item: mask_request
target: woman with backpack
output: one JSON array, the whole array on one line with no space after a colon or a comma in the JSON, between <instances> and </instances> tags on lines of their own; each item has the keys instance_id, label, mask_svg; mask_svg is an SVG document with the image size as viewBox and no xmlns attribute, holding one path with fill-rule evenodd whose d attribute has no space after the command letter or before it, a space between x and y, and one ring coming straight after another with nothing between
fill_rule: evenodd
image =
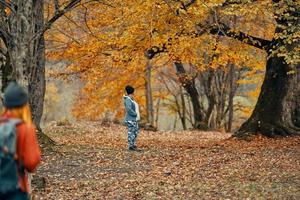
<instances>
[{"instance_id":1,"label":"woman with backpack","mask_svg":"<svg viewBox=\"0 0 300 200\"><path fill-rule=\"evenodd\" d=\"M41 159L41 154L36 135L36 130L33 124L30 111L27 92L20 85L15 82L11 82L5 90L3 102L4 106L4 111L0 119L0 200L29 200L29 189L28 172L33 172L37 167Z\"/></svg>"}]
</instances>

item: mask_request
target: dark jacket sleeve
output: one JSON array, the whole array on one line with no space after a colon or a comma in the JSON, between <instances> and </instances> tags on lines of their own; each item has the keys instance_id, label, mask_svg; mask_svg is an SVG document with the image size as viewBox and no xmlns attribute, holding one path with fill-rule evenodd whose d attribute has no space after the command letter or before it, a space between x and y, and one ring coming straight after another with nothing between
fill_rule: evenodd
<instances>
[{"instance_id":1,"label":"dark jacket sleeve","mask_svg":"<svg viewBox=\"0 0 300 200\"><path fill-rule=\"evenodd\" d=\"M134 117L138 116L137 115L136 111L132 109L132 103L133 103L130 99L126 98L125 99L125 107L126 111L130 116Z\"/></svg>"}]
</instances>

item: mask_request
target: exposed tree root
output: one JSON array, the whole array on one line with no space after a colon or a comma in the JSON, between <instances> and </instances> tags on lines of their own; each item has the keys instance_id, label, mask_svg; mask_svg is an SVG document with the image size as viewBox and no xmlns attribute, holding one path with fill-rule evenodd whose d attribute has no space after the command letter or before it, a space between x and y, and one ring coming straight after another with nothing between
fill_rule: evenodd
<instances>
[{"instance_id":1,"label":"exposed tree root","mask_svg":"<svg viewBox=\"0 0 300 200\"><path fill-rule=\"evenodd\" d=\"M265 122L257 120L250 119L244 123L239 130L234 133L233 137L235 137L241 139L249 140L249 139L253 138L253 136L260 134L267 137L271 138L278 137L285 137L297 135L300 135L300 130L298 127L287 125L286 124L277 122L278 123L273 123Z\"/></svg>"}]
</instances>

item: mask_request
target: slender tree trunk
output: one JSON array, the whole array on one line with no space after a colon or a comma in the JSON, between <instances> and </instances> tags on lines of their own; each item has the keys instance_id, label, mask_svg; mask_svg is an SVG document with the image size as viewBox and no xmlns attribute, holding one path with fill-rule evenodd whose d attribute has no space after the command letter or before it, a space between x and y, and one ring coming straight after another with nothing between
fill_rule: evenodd
<instances>
[{"instance_id":1,"label":"slender tree trunk","mask_svg":"<svg viewBox=\"0 0 300 200\"><path fill-rule=\"evenodd\" d=\"M213 124L212 125L211 120L216 103L216 97L214 85L215 83L213 82L215 78L215 72L211 69L209 69L207 73L202 74L201 79L201 84L203 85L206 97L207 97L208 103L208 107L206 113L205 119L205 123L206 123L208 128L213 129L215 129L215 124Z\"/></svg>"},{"instance_id":2,"label":"slender tree trunk","mask_svg":"<svg viewBox=\"0 0 300 200\"><path fill-rule=\"evenodd\" d=\"M188 107L188 119L191 124L194 125L193 116L193 111L191 103L191 101L187 101Z\"/></svg>"},{"instance_id":3,"label":"slender tree trunk","mask_svg":"<svg viewBox=\"0 0 300 200\"><path fill-rule=\"evenodd\" d=\"M233 102L235 91L234 87L235 79L234 73L235 75L234 65L232 64L230 64L229 74L230 78L229 76L230 85L229 90L230 90L229 94L228 107L229 110L228 115L228 121L227 132L231 132L232 130L233 114Z\"/></svg>"},{"instance_id":4,"label":"slender tree trunk","mask_svg":"<svg viewBox=\"0 0 300 200\"><path fill-rule=\"evenodd\" d=\"M178 120L177 115L175 115L175 117L173 127L173 131L176 130L177 122L177 118Z\"/></svg>"},{"instance_id":5,"label":"slender tree trunk","mask_svg":"<svg viewBox=\"0 0 300 200\"><path fill-rule=\"evenodd\" d=\"M182 108L182 115L181 119L183 130L186 130L187 129L186 122L186 108L184 96L183 92L181 87L180 86L181 93L180 93Z\"/></svg>"},{"instance_id":6,"label":"slender tree trunk","mask_svg":"<svg viewBox=\"0 0 300 200\"><path fill-rule=\"evenodd\" d=\"M176 105L176 109L180 120L182 124L184 131L186 127L185 122L185 114L183 113L184 111L181 105L179 100L178 99L176 95L172 95L174 96L175 103Z\"/></svg>"},{"instance_id":7,"label":"slender tree trunk","mask_svg":"<svg viewBox=\"0 0 300 200\"><path fill-rule=\"evenodd\" d=\"M228 91L228 74L222 69L218 69L216 73L215 79L215 83L217 87L216 93L215 95L217 100L216 105L216 127L214 128L220 129L225 118L225 104L227 99L226 99Z\"/></svg>"},{"instance_id":8,"label":"slender tree trunk","mask_svg":"<svg viewBox=\"0 0 300 200\"><path fill-rule=\"evenodd\" d=\"M147 117L148 123L152 126L154 126L154 117L153 100L152 95L151 78L151 72L152 68L151 64L150 59L147 59L146 72L146 79L145 83L146 93L146 99Z\"/></svg>"},{"instance_id":9,"label":"slender tree trunk","mask_svg":"<svg viewBox=\"0 0 300 200\"><path fill-rule=\"evenodd\" d=\"M207 129L203 120L205 120L204 119L201 112L201 108L199 100L199 95L194 83L193 80L189 80L187 77L185 70L182 63L180 62L175 62L174 64L176 68L177 74L179 78L179 80L182 84L185 89L189 95L190 96L193 107L194 123L194 128L201 129Z\"/></svg>"},{"instance_id":10,"label":"slender tree trunk","mask_svg":"<svg viewBox=\"0 0 300 200\"><path fill-rule=\"evenodd\" d=\"M156 106L156 110L155 123L155 127L158 127L159 114L160 108L160 104L161 98L158 98L158 100Z\"/></svg>"}]
</instances>

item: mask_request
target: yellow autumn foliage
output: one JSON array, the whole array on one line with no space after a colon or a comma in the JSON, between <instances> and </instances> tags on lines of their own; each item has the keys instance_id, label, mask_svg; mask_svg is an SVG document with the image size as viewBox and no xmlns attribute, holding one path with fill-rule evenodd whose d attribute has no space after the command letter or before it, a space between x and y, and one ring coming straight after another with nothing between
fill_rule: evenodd
<instances>
[{"instance_id":1,"label":"yellow autumn foliage","mask_svg":"<svg viewBox=\"0 0 300 200\"><path fill-rule=\"evenodd\" d=\"M261 51L228 37L220 37L206 33L199 36L194 34L198 24L205 22L212 11L217 12L220 19L227 21L233 30L242 30L248 34L267 39L273 38L275 26L270 10L270 1L262 0L250 5L245 4L229 6L222 10L213 10L224 1L219 0L196 1L187 9L182 9L182 4L190 1L138 0L112 0L105 3L96 3L80 6L73 12L68 14L54 26L52 30L48 32L46 37L48 44L47 55L49 59L65 61L68 65L64 74L77 75L84 85L78 96L78 100L73 110L76 117L83 118L97 119L104 113L108 111L115 111L118 117L122 115L122 100L125 85L132 84L137 90L136 97L144 112L145 99L144 94L146 58L144 52L152 47L167 48L166 52L160 54L151 60L154 77L157 69L172 65L173 61L178 60L184 63L191 63L200 71L210 68L216 69L221 67L227 70L228 63L233 63L239 67L247 67L251 69L247 77L254 77L252 82L261 81L255 78L255 72L264 70L266 55ZM239 80L240 84L246 84L247 80ZM158 99L159 93L154 91L154 97ZM153 85L157 84L157 80L153 79Z\"/></svg>"}]
</instances>

